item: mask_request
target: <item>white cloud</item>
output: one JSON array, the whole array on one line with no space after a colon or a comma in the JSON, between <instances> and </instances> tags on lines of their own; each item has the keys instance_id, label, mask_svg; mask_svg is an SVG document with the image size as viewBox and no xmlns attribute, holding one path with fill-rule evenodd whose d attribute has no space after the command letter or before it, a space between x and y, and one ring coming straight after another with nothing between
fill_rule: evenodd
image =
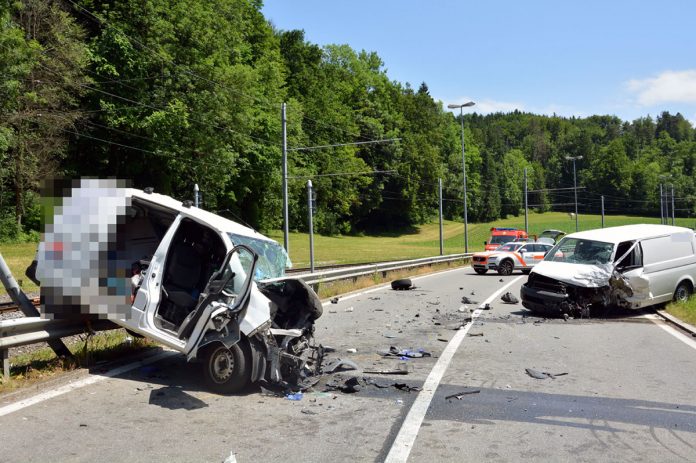
<instances>
[{"instance_id":1,"label":"white cloud","mask_svg":"<svg viewBox=\"0 0 696 463\"><path fill-rule=\"evenodd\" d=\"M475 112L481 114L486 114L498 112L508 113L516 110L524 111L524 104L517 102L509 102L497 101L489 99L481 99L483 100L467 98L462 98L457 98L453 100L442 100L440 101L447 101L442 104L446 108L448 104L463 104L470 101L475 101L476 105L470 108L465 108L465 112ZM449 111L459 112L459 109Z\"/></svg>"},{"instance_id":2,"label":"white cloud","mask_svg":"<svg viewBox=\"0 0 696 463\"><path fill-rule=\"evenodd\" d=\"M696 103L696 70L687 70L685 71L665 71L654 77L642 79L633 79L626 82L626 86L630 92L636 94L637 102L643 106L649 106L667 103Z\"/></svg>"}]
</instances>

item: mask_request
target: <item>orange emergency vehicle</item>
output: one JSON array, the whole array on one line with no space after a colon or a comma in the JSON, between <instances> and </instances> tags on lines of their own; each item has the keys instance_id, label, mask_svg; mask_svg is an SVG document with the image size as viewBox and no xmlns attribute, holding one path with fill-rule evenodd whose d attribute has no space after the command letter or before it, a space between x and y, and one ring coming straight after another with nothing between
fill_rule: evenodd
<instances>
[{"instance_id":1,"label":"orange emergency vehicle","mask_svg":"<svg viewBox=\"0 0 696 463\"><path fill-rule=\"evenodd\" d=\"M503 244L515 241L522 241L528 239L528 234L523 230L515 228L492 227L490 230L491 234L489 240L484 242L486 252L488 251L494 250Z\"/></svg>"}]
</instances>

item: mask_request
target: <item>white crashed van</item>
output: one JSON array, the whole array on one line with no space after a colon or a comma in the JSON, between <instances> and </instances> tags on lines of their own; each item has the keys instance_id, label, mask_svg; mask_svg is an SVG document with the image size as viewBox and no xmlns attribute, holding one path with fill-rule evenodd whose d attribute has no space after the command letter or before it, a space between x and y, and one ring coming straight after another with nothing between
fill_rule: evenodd
<instances>
[{"instance_id":1,"label":"white crashed van","mask_svg":"<svg viewBox=\"0 0 696 463\"><path fill-rule=\"evenodd\" d=\"M284 278L284 270L289 263L286 252L279 244L250 228L164 195L123 187L115 180L83 179L64 189L62 198L56 198L52 221L46 224L35 263L35 278L40 284L42 316L53 318L105 318L135 333L152 339L184 354L189 360L202 359L204 375L211 388L220 392L236 392L251 382L263 380L295 387L316 373L321 359L321 348L313 342L314 322L322 314L322 306L314 291L300 280Z\"/></svg>"},{"instance_id":2,"label":"white crashed van","mask_svg":"<svg viewBox=\"0 0 696 463\"><path fill-rule=\"evenodd\" d=\"M662 225L641 224L615 227L580 232L565 236L532 271L527 282L521 289L522 303L527 309L546 313L587 315L591 307L605 307L614 305L626 308L637 309L674 300L685 300L693 293L696 277L696 239L692 229Z\"/></svg>"}]
</instances>

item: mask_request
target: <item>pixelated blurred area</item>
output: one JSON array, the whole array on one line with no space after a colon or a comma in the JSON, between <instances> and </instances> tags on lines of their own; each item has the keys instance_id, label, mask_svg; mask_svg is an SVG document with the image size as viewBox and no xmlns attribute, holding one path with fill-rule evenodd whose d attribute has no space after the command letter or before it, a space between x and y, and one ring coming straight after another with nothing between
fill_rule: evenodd
<instances>
[{"instance_id":1,"label":"pixelated blurred area","mask_svg":"<svg viewBox=\"0 0 696 463\"><path fill-rule=\"evenodd\" d=\"M46 183L42 189L42 200L46 211L42 238L37 253L38 266L36 276L40 282L41 308L43 316L56 319L79 317L89 314L102 318L123 318L129 311L131 300L132 257L126 253L118 234L119 226L125 224L131 203L127 181L115 179L94 179L84 178L75 180L54 180Z\"/></svg>"}]
</instances>

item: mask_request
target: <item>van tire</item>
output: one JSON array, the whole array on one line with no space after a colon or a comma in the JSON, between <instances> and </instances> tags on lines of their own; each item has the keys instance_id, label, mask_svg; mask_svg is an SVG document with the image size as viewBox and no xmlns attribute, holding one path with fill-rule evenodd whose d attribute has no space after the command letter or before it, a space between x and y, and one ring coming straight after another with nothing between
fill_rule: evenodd
<instances>
[{"instance_id":1,"label":"van tire","mask_svg":"<svg viewBox=\"0 0 696 463\"><path fill-rule=\"evenodd\" d=\"M508 259L500 263L499 267L498 268L498 273L501 275L508 275L512 274L513 268L513 263Z\"/></svg>"},{"instance_id":2,"label":"van tire","mask_svg":"<svg viewBox=\"0 0 696 463\"><path fill-rule=\"evenodd\" d=\"M251 357L249 348L245 340L243 339L228 349L223 343L216 343L205 348L202 357L203 376L208 387L215 392L225 394L232 394L240 392L249 384L251 375Z\"/></svg>"},{"instance_id":3,"label":"van tire","mask_svg":"<svg viewBox=\"0 0 696 463\"><path fill-rule=\"evenodd\" d=\"M691 283L686 280L681 282L680 282L676 289L674 293L673 300L676 302L686 302L689 298L693 292L693 288Z\"/></svg>"}]
</instances>

